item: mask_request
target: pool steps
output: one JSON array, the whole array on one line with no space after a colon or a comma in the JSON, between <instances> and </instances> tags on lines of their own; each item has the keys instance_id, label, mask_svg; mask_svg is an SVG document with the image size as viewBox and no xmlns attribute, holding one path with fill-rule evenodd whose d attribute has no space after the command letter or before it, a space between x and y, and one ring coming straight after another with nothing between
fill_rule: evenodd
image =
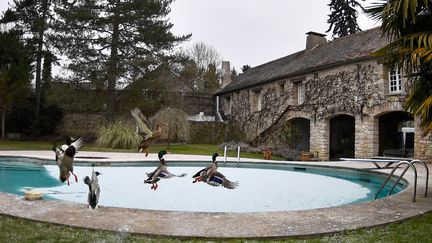
<instances>
[{"instance_id":1,"label":"pool steps","mask_svg":"<svg viewBox=\"0 0 432 243\"><path fill-rule=\"evenodd\" d=\"M418 160L414 160L410 161L401 161L398 163L396 165L388 176L387 178L376 193L374 199L378 199L377 198L379 194L393 175L397 168L401 166L402 165L407 165L406 167L399 176L392 187L391 190L389 190L388 194L389 196L409 168L412 168L414 173L414 184L413 197L412 201L416 203L416 199L417 177L417 170L415 166L416 162L424 165L426 172L426 179L425 192L424 197L427 197L429 178L429 170L427 165L425 162Z\"/></svg>"}]
</instances>

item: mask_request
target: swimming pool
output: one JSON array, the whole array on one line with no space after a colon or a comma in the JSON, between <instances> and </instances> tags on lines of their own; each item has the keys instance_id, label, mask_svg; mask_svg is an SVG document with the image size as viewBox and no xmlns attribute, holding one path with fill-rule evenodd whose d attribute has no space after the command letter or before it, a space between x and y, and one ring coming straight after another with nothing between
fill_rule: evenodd
<instances>
[{"instance_id":1,"label":"swimming pool","mask_svg":"<svg viewBox=\"0 0 432 243\"><path fill-rule=\"evenodd\" d=\"M186 177L169 179L160 181L158 190L152 191L149 185L143 183L145 172L151 172L158 163L153 162L137 163L111 163L111 166L99 166L94 169L102 173L99 177L99 183L101 187L100 205L107 206L173 211L214 212L259 212L288 211L324 208L357 203L373 200L375 193L386 176L355 170L293 165L247 163L223 165L219 162L219 171L229 179L240 183L239 187L233 190L229 190L221 187L212 187L202 183L192 184L191 176L206 165L193 162L168 162L168 167L171 172L178 174L187 173ZM78 184L71 180L71 187L58 181L58 169L56 165L47 165L37 164L37 160L7 157L0 157L0 191L22 195L24 188L31 187L42 191L46 194L45 199L54 199L71 201L86 204L88 187L82 182L83 177L91 175L92 166L75 166L75 172L79 178ZM402 183L397 186L397 191L403 190L406 185ZM385 191L379 197L387 195Z\"/></svg>"}]
</instances>

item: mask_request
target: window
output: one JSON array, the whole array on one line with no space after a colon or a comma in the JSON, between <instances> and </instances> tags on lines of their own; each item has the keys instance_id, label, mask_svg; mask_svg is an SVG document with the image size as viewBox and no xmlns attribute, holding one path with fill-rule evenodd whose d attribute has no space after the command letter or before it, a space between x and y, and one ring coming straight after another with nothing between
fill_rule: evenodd
<instances>
[{"instance_id":1,"label":"window","mask_svg":"<svg viewBox=\"0 0 432 243\"><path fill-rule=\"evenodd\" d=\"M392 93L398 93L402 91L402 85L401 74L399 71L399 67L398 69L397 67L392 70L389 71L389 92Z\"/></svg>"},{"instance_id":2,"label":"window","mask_svg":"<svg viewBox=\"0 0 432 243\"><path fill-rule=\"evenodd\" d=\"M281 82L283 83L279 83L279 96L284 96L285 94L285 82Z\"/></svg>"},{"instance_id":3,"label":"window","mask_svg":"<svg viewBox=\"0 0 432 243\"><path fill-rule=\"evenodd\" d=\"M257 111L261 111L262 109L262 96L261 91L258 91L257 94Z\"/></svg>"},{"instance_id":4,"label":"window","mask_svg":"<svg viewBox=\"0 0 432 243\"><path fill-rule=\"evenodd\" d=\"M300 82L295 82L294 85L294 89L297 100L297 104L302 104L304 102L305 94L305 87L304 82Z\"/></svg>"},{"instance_id":5,"label":"window","mask_svg":"<svg viewBox=\"0 0 432 243\"><path fill-rule=\"evenodd\" d=\"M251 111L255 112L256 111L261 111L262 107L262 94L261 90L253 90L252 89L250 102L251 106Z\"/></svg>"},{"instance_id":6,"label":"window","mask_svg":"<svg viewBox=\"0 0 432 243\"><path fill-rule=\"evenodd\" d=\"M231 96L225 96L224 99L225 97L224 107L223 105L224 109L224 113L228 115L231 114L232 105L232 101Z\"/></svg>"}]
</instances>

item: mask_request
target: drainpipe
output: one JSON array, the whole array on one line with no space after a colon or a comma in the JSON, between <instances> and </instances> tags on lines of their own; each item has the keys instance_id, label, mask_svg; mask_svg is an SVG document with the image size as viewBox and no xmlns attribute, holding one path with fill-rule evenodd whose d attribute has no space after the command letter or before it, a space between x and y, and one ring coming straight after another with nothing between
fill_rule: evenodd
<instances>
[{"instance_id":1,"label":"drainpipe","mask_svg":"<svg viewBox=\"0 0 432 243\"><path fill-rule=\"evenodd\" d=\"M224 121L220 113L219 106L219 96L216 96L216 112L218 117L221 122L225 122Z\"/></svg>"}]
</instances>

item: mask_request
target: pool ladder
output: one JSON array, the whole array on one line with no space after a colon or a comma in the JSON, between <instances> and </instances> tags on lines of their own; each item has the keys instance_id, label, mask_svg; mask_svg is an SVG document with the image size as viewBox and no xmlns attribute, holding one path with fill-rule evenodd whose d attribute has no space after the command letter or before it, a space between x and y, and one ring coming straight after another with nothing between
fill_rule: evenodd
<instances>
[{"instance_id":1,"label":"pool ladder","mask_svg":"<svg viewBox=\"0 0 432 243\"><path fill-rule=\"evenodd\" d=\"M426 181L425 192L424 197L427 197L428 189L429 174L429 170L427 165L425 162L418 160L413 160L409 162L407 161L402 161L398 162L389 175L378 191L376 193L374 199L378 199L377 198L379 194L393 175L396 169L400 167L402 165L407 165L406 167L399 176L398 178L390 190L389 189L388 195L390 195L409 168L412 168L414 172L414 183L413 202L417 201L416 200L417 179L417 170L415 166L418 163L423 164L426 170Z\"/></svg>"},{"instance_id":2,"label":"pool ladder","mask_svg":"<svg viewBox=\"0 0 432 243\"><path fill-rule=\"evenodd\" d=\"M237 165L239 165L240 161L240 151L241 147L239 145L237 148ZM225 144L224 149L224 162L223 160L224 164L225 164L227 160L227 147Z\"/></svg>"}]
</instances>

